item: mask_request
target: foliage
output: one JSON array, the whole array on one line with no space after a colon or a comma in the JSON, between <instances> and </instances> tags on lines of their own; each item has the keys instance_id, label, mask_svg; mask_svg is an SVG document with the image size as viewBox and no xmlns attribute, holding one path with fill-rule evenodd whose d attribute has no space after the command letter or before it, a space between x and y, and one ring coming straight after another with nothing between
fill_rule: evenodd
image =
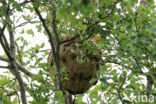
<instances>
[{"instance_id":1,"label":"foliage","mask_svg":"<svg viewBox=\"0 0 156 104\"><path fill-rule=\"evenodd\" d=\"M58 104L63 104L65 100L62 90L57 90L54 86L54 78L57 73L58 65L54 66L52 70L56 70L56 73L52 75L49 74L48 69L50 63L47 63L47 59L50 47L48 50L49 44L51 38L56 48L58 40L57 40L56 36L58 33L59 43L61 43L64 39L65 35L71 35L75 36L79 35L84 40L80 46L88 46L87 50L96 55L99 49L102 60L100 63L100 69L97 74L98 80L99 83L84 94L78 95L75 96L75 104L107 104L127 103L142 104L146 102L151 104L156 102L148 99L149 101L132 99L133 96L137 97L144 95L155 97L156 91L155 87L156 83L155 78L156 80L156 13L154 0L52 0L54 2L49 2L50 0L0 0L0 42L3 49L0 49L0 61L6 62L7 66L0 65L0 71L4 68L9 70L4 75L0 75L0 103L5 104L17 104L23 102L20 93L21 89L19 80L12 65L15 62L18 70L23 73L20 74L24 80L27 100L31 104L47 104L51 102ZM15 37L15 45L16 49L15 56L16 61L12 61L11 59L13 51L11 51L12 41L9 40L13 34ZM89 37L98 48L98 50L94 50L91 43L83 37ZM78 55L77 60L80 64L83 63L84 52L80 52L83 54ZM56 9L56 18L52 11ZM6 52L8 48L11 56ZM46 29L50 30L50 37L49 34ZM34 39L39 42L36 45ZM55 21L57 28L55 32ZM45 28L44 23L46 24L47 28ZM42 15L42 19L38 16ZM46 37L46 41L42 40ZM56 19L56 21L52 20Z\"/></svg>"}]
</instances>

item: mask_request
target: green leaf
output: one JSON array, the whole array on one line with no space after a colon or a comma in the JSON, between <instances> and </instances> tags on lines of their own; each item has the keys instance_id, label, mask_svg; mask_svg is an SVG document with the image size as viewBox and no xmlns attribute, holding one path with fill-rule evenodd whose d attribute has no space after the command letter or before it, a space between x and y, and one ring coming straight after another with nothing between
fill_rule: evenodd
<instances>
[{"instance_id":1,"label":"green leaf","mask_svg":"<svg viewBox=\"0 0 156 104\"><path fill-rule=\"evenodd\" d=\"M121 18L117 15L113 15L112 20L115 21L119 21L120 19Z\"/></svg>"},{"instance_id":2,"label":"green leaf","mask_svg":"<svg viewBox=\"0 0 156 104\"><path fill-rule=\"evenodd\" d=\"M2 21L3 25L10 24L12 23L12 20L8 19L6 19Z\"/></svg>"},{"instance_id":3,"label":"green leaf","mask_svg":"<svg viewBox=\"0 0 156 104\"><path fill-rule=\"evenodd\" d=\"M37 74L36 77L39 82L44 82L44 79L42 75L41 74Z\"/></svg>"},{"instance_id":4,"label":"green leaf","mask_svg":"<svg viewBox=\"0 0 156 104\"><path fill-rule=\"evenodd\" d=\"M14 0L13 5L16 9L18 11L22 12L23 11L21 7L21 5L20 5L15 1Z\"/></svg>"},{"instance_id":5,"label":"green leaf","mask_svg":"<svg viewBox=\"0 0 156 104\"><path fill-rule=\"evenodd\" d=\"M155 2L153 1L155 0L147 0L147 3L151 3L150 4Z\"/></svg>"},{"instance_id":6,"label":"green leaf","mask_svg":"<svg viewBox=\"0 0 156 104\"><path fill-rule=\"evenodd\" d=\"M41 61L42 60L44 59L42 58L38 58L35 63L35 65L39 64Z\"/></svg>"},{"instance_id":7,"label":"green leaf","mask_svg":"<svg viewBox=\"0 0 156 104\"><path fill-rule=\"evenodd\" d=\"M36 27L39 33L40 32L42 31L42 25L40 24L36 26Z\"/></svg>"},{"instance_id":8,"label":"green leaf","mask_svg":"<svg viewBox=\"0 0 156 104\"><path fill-rule=\"evenodd\" d=\"M92 78L89 82L89 83L93 83L97 81L97 78L93 77L95 78Z\"/></svg>"},{"instance_id":9,"label":"green leaf","mask_svg":"<svg viewBox=\"0 0 156 104\"><path fill-rule=\"evenodd\" d=\"M77 57L77 61L80 65L81 64L84 62L83 57L84 59L84 55L82 51L80 51L80 53Z\"/></svg>"},{"instance_id":10,"label":"green leaf","mask_svg":"<svg viewBox=\"0 0 156 104\"><path fill-rule=\"evenodd\" d=\"M55 100L59 102L59 104L63 104L64 102L63 92L59 90L57 90L56 89L55 94L54 96Z\"/></svg>"},{"instance_id":11,"label":"green leaf","mask_svg":"<svg viewBox=\"0 0 156 104\"><path fill-rule=\"evenodd\" d=\"M42 43L40 47L41 48L43 48L45 45L45 43Z\"/></svg>"},{"instance_id":12,"label":"green leaf","mask_svg":"<svg viewBox=\"0 0 156 104\"><path fill-rule=\"evenodd\" d=\"M26 29L26 33L30 35L34 36L34 33L32 29L28 29L27 31Z\"/></svg>"},{"instance_id":13,"label":"green leaf","mask_svg":"<svg viewBox=\"0 0 156 104\"><path fill-rule=\"evenodd\" d=\"M33 3L33 4L35 8L39 8L40 4L40 1L36 1L34 2Z\"/></svg>"},{"instance_id":14,"label":"green leaf","mask_svg":"<svg viewBox=\"0 0 156 104\"><path fill-rule=\"evenodd\" d=\"M7 11L7 7L3 5L4 6L0 6L0 15L5 16Z\"/></svg>"},{"instance_id":15,"label":"green leaf","mask_svg":"<svg viewBox=\"0 0 156 104\"><path fill-rule=\"evenodd\" d=\"M98 94L98 89L93 89L92 91L91 89L89 96L92 98L97 98Z\"/></svg>"},{"instance_id":16,"label":"green leaf","mask_svg":"<svg viewBox=\"0 0 156 104\"><path fill-rule=\"evenodd\" d=\"M13 104L18 104L18 100L16 99L14 99L12 103Z\"/></svg>"}]
</instances>

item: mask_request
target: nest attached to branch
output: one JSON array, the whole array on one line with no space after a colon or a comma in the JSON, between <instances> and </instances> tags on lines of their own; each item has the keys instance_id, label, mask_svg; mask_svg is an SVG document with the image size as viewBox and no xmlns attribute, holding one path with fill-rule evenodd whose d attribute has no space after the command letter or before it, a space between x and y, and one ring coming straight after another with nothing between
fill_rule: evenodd
<instances>
[{"instance_id":1,"label":"nest attached to branch","mask_svg":"<svg viewBox=\"0 0 156 104\"><path fill-rule=\"evenodd\" d=\"M81 43L80 37L78 37L74 39L65 43L61 44L59 53L60 55L60 66L63 73L65 68L66 76L65 74L61 74L61 78L62 84L64 89L68 91L72 94L81 94L88 90L91 87L97 83L97 80L91 83L91 79L94 78L96 78L96 74L99 68L99 60L98 55L92 55L92 53L89 53L87 48L89 47L85 46L79 46L77 49L77 44L80 43ZM52 53L53 52L50 52L48 60L51 64L51 66L49 69L50 74L54 74L52 67L54 64L55 66L54 59ZM82 51L84 54L83 59L83 63L79 63L77 60L78 54L79 56ZM97 51L96 46L93 45L93 43L91 43L92 45L92 49L93 51ZM71 36L67 36L66 39L68 39L72 38ZM89 42L91 42L90 40Z\"/></svg>"}]
</instances>

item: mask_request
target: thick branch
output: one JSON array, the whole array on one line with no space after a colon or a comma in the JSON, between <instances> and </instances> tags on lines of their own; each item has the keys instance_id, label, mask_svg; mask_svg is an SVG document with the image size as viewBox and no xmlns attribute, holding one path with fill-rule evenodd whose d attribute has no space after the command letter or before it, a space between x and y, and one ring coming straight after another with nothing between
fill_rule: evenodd
<instances>
[{"instance_id":1,"label":"thick branch","mask_svg":"<svg viewBox=\"0 0 156 104\"><path fill-rule=\"evenodd\" d=\"M50 1L50 2L52 6L52 11L51 9L52 13L52 27L56 41L56 61L55 59L57 69L59 73L58 79L57 79L59 83L60 89L62 90L65 100L65 104L73 104L72 101L73 103L72 99L72 96L69 92L65 91L62 85L60 73L60 60L59 49L60 47L59 36L58 32L59 33L57 29L56 18L56 7L54 2L56 1L51 2L53 1L51 0Z\"/></svg>"},{"instance_id":2,"label":"thick branch","mask_svg":"<svg viewBox=\"0 0 156 104\"><path fill-rule=\"evenodd\" d=\"M152 91L152 86L154 81L153 80L152 76L149 75L145 78L147 78L146 91L146 95L148 99L149 99L151 91Z\"/></svg>"},{"instance_id":3,"label":"thick branch","mask_svg":"<svg viewBox=\"0 0 156 104\"><path fill-rule=\"evenodd\" d=\"M27 100L26 96L25 85L19 71L17 66L16 63L15 59L16 61L15 52L16 52L15 45L15 38L13 32L12 26L10 24L6 24L8 25L8 29L10 38L10 54L12 57L12 59L9 58L10 66L11 66L10 71L13 72L13 73L17 79L19 84L21 96L22 102L23 104L27 104Z\"/></svg>"},{"instance_id":4,"label":"thick branch","mask_svg":"<svg viewBox=\"0 0 156 104\"><path fill-rule=\"evenodd\" d=\"M5 24L1 30L1 26L0 29L0 38L1 38L6 27L6 26Z\"/></svg>"},{"instance_id":5,"label":"thick branch","mask_svg":"<svg viewBox=\"0 0 156 104\"><path fill-rule=\"evenodd\" d=\"M35 11L37 14L45 30L48 35L48 36L50 43L52 51L56 65L57 71L59 74L58 80L57 80L59 85L59 89L62 90L64 96L66 100L65 101L66 104L70 104L68 103L67 102L66 96L67 98L66 94L67 95L62 86L60 72L60 66L59 62L60 64L59 59L59 47L60 45L58 36L58 32L56 22L56 12L54 8L52 10L52 14L53 16L52 21L52 25L53 29L52 27L55 36L56 42L56 50L53 42L53 40L52 35L45 22L45 20L42 16L40 12L37 8L34 7ZM51 3L53 2L51 1L50 1ZM33 1L35 0L31 0Z\"/></svg>"},{"instance_id":6,"label":"thick branch","mask_svg":"<svg viewBox=\"0 0 156 104\"><path fill-rule=\"evenodd\" d=\"M52 28L55 36L56 42L56 61L58 69L60 69L59 55L59 47L60 43L59 42L58 33L56 21L56 12L55 8L52 8L52 16L53 14L52 23Z\"/></svg>"},{"instance_id":7,"label":"thick branch","mask_svg":"<svg viewBox=\"0 0 156 104\"><path fill-rule=\"evenodd\" d=\"M16 77L18 80L20 88L21 94L21 96L23 104L27 104L26 96L25 92L25 88L24 83L22 77L21 77L15 62L15 47L14 40L15 42L14 37L14 36L11 30L11 26L9 29L10 39L10 43L11 45L10 50L7 49L1 37L0 40L0 41L3 48L9 59L10 60L8 60L11 65L10 71L13 72L13 73ZM5 33L1 33L2 35ZM3 59L5 58L0 58Z\"/></svg>"},{"instance_id":8,"label":"thick branch","mask_svg":"<svg viewBox=\"0 0 156 104\"><path fill-rule=\"evenodd\" d=\"M12 56L10 54L9 49L7 45L8 44L4 44L7 43L3 40L4 32L6 26L4 25L2 29L0 27L0 42L2 46L2 47L9 58L10 59L12 59Z\"/></svg>"},{"instance_id":9,"label":"thick branch","mask_svg":"<svg viewBox=\"0 0 156 104\"><path fill-rule=\"evenodd\" d=\"M55 60L58 73L59 73L60 73L59 62L57 56L58 58L58 52L55 51L56 50L54 45L52 36L50 31L46 25L45 20L42 16L40 12L37 8L34 7L35 11L37 14L46 32L48 36L50 43L52 51L54 57L54 61ZM58 51L58 47L57 50ZM32 0L32 1L33 1L34 0ZM57 34L56 33L56 35L57 35ZM59 75L60 75L61 74L59 74Z\"/></svg>"},{"instance_id":10,"label":"thick branch","mask_svg":"<svg viewBox=\"0 0 156 104\"><path fill-rule=\"evenodd\" d=\"M18 67L17 67L15 62L13 61L11 61L11 71L13 72L17 79L19 84L21 96L22 102L23 104L27 104L27 99L26 94L25 91L26 93L25 89L25 85L19 71L18 72Z\"/></svg>"},{"instance_id":11,"label":"thick branch","mask_svg":"<svg viewBox=\"0 0 156 104\"><path fill-rule=\"evenodd\" d=\"M10 41L11 45L10 50L12 51L12 55L14 59L12 60L10 60L12 72L14 73L19 83L21 95L22 102L23 104L27 104L27 100L25 90L25 85L19 71L18 72L18 68L15 61L15 43L14 36L11 32L10 34Z\"/></svg>"},{"instance_id":12,"label":"thick branch","mask_svg":"<svg viewBox=\"0 0 156 104\"><path fill-rule=\"evenodd\" d=\"M23 66L16 62L16 64L19 70L23 72L25 74L30 77L34 76L36 75L32 73L25 68Z\"/></svg>"},{"instance_id":13,"label":"thick branch","mask_svg":"<svg viewBox=\"0 0 156 104\"><path fill-rule=\"evenodd\" d=\"M45 20L45 18L44 20L38 9L34 7L35 11L37 14L46 32L48 36L50 43L51 47L54 57L55 61L56 60L56 56L55 49L52 36L50 31L46 25Z\"/></svg>"},{"instance_id":14,"label":"thick branch","mask_svg":"<svg viewBox=\"0 0 156 104\"><path fill-rule=\"evenodd\" d=\"M60 61L59 50L60 44L59 39L58 35L59 36L58 32L59 33L57 29L56 18L56 9L54 1L55 2L54 0L52 3L52 0L50 0L51 5L53 6L51 12L52 10L51 14L52 12L52 27L53 31L56 41L56 52L55 50L56 56L56 61L55 59L57 69L59 74L57 81L58 81L60 89L64 92L65 95L65 93L63 89L61 80L60 71Z\"/></svg>"},{"instance_id":15,"label":"thick branch","mask_svg":"<svg viewBox=\"0 0 156 104\"><path fill-rule=\"evenodd\" d=\"M7 49L9 50L9 45L7 39L5 35L2 35L2 39L4 40L4 43Z\"/></svg>"}]
</instances>

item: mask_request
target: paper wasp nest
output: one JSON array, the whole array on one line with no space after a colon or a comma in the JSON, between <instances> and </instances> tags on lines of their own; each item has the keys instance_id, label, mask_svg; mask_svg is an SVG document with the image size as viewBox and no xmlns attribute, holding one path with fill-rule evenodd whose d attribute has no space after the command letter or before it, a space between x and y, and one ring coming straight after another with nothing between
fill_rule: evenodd
<instances>
[{"instance_id":1,"label":"paper wasp nest","mask_svg":"<svg viewBox=\"0 0 156 104\"><path fill-rule=\"evenodd\" d=\"M97 80L91 83L90 80L94 77L96 77L96 73L99 68L98 60L97 55L93 55L90 53L86 51L88 51L87 46L81 46L78 48L76 48L76 43L78 43L80 42L80 38L79 37L71 41L61 44L60 49L60 67L64 67L65 70L68 76L68 78L64 78L64 75L61 75L62 83L64 89L68 91L72 94L79 94L83 93L89 89L89 88L97 83ZM52 51L49 56L48 60L51 64L51 66L49 70L50 74L54 74L53 71L52 67L55 63L54 64L54 59L52 53ZM83 58L83 63L79 63L77 60L78 54L79 56L81 51L82 53L82 50L85 56ZM97 51L95 46L92 45L93 50L96 51ZM71 36L66 37L66 39L72 38L71 37Z\"/></svg>"}]
</instances>

